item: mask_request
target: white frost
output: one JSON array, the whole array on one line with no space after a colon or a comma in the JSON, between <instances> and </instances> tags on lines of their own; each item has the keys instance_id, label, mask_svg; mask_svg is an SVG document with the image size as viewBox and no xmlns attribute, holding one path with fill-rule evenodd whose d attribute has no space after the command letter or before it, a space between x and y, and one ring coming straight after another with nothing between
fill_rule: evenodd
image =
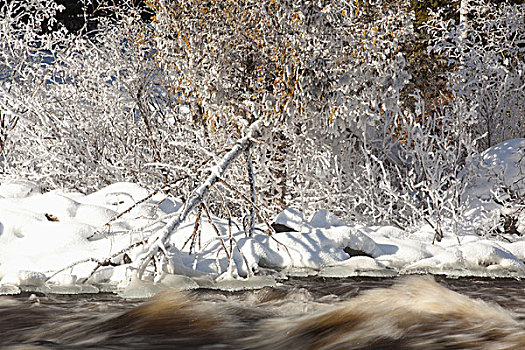
<instances>
[{"instance_id":1,"label":"white frost","mask_svg":"<svg viewBox=\"0 0 525 350\"><path fill-rule=\"evenodd\" d=\"M426 224L410 232L391 226L369 226L344 224L328 210L318 211L308 221L298 209L288 208L278 215L274 222L287 226L294 231L274 233L271 237L264 232L265 226L258 227L250 238L241 230L242 224L232 225L232 238L230 242L227 220L214 218L221 240L206 218L202 218L201 236L183 246L194 231L195 211L191 212L166 242L165 259L157 262L162 269L160 275L147 267L141 281L135 277L141 258L149 253L148 247L140 245L122 254L122 249L158 233L163 222L184 210L179 200L159 194L143 200L151 191L135 184L118 182L89 195L56 191L41 194L37 185L22 181L0 184L0 294L15 294L27 290L55 293L94 293L100 290L115 290L125 297L147 297L167 288L186 290L201 287L234 290L276 285L275 279L287 275L344 277L351 276L391 276L410 273L430 273L461 276L525 277L525 238L516 235L511 241L497 238L488 239L468 231L459 231L460 244L455 233L445 230L443 240L433 243L434 229ZM501 182L510 183L523 172L516 168L525 147L525 139L507 141L484 153L482 166L470 193L472 199L466 218L474 225L480 213L505 212L500 206L480 202L489 198L490 187L495 184L493 174L499 171ZM232 261L230 265L220 240L229 248L232 243ZM517 224L525 226L525 217ZM118 215L131 207L124 215ZM105 260L114 254L110 262Z\"/></svg>"}]
</instances>

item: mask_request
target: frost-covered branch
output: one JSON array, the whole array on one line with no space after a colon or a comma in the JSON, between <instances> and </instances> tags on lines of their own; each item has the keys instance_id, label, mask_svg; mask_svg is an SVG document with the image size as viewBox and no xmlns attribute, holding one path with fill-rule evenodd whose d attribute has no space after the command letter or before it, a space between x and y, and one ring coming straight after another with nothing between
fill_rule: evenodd
<instances>
[{"instance_id":1,"label":"frost-covered branch","mask_svg":"<svg viewBox=\"0 0 525 350\"><path fill-rule=\"evenodd\" d=\"M179 214L169 220L162 229L158 230L149 240L149 247L146 253L141 259L138 273L141 277L153 257L161 250L165 250L164 246L172 234L196 207L201 204L204 198L213 186L224 174L233 161L249 147L251 143L251 139L256 137L261 126L261 121L257 121L252 124L244 137L238 140L230 151L226 153L219 163L211 169L211 173L202 184L189 195L185 203L184 208Z\"/></svg>"}]
</instances>

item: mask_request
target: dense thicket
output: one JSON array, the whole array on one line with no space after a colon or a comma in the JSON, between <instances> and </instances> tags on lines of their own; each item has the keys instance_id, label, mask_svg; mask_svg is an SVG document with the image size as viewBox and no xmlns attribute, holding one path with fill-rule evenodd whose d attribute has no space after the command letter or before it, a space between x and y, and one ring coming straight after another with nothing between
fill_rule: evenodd
<instances>
[{"instance_id":1,"label":"dense thicket","mask_svg":"<svg viewBox=\"0 0 525 350\"><path fill-rule=\"evenodd\" d=\"M264 120L265 132L247 155L238 159L225 179L242 193L250 193L246 172L247 159L253 160L258 204L269 215L289 205L307 212L328 207L346 219L373 222L391 222L406 228L425 217L439 223L444 216L460 219L472 167L480 151L505 139L525 136L525 43L524 4L478 0L432 3L409 1L386 2L308 1L161 1L151 0L140 6L132 1L66 4L68 9L83 16L73 24L63 14L65 9L51 0L11 1L0 9L0 94L2 169L4 179L13 176L37 180L46 188L66 187L86 192L116 181L137 181L158 189L185 175L186 180L170 191L183 196L205 178L208 169L255 120ZM249 211L249 206L226 186L210 193L207 201L216 212L225 212L224 199L237 216Z\"/></svg>"}]
</instances>

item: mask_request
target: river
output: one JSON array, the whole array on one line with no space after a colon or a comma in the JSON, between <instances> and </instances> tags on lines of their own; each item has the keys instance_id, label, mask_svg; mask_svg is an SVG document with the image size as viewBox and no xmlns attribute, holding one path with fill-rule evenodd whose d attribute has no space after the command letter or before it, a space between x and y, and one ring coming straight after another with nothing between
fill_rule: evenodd
<instances>
[{"instance_id":1,"label":"river","mask_svg":"<svg viewBox=\"0 0 525 350\"><path fill-rule=\"evenodd\" d=\"M365 335L355 335L376 316L368 310L381 309L380 303L394 304L399 291L389 294L375 294L375 299L366 296L371 290L392 292L392 286L407 278L352 278L338 279L315 277L282 280L276 287L249 291L231 292L203 289L188 293L166 292L152 302L145 300L127 300L110 293L68 295L23 293L15 296L0 296L0 348L6 349L238 349L300 348L305 349L398 349L436 348L459 349L475 343L471 348L486 349L498 343L503 348L519 348L517 344L525 338L513 339L522 332L525 321L525 297L523 281L511 279L449 278L435 277L439 285L469 297L466 301L452 292L435 288L438 300L443 299L443 305L430 307L439 309L448 305L452 312L439 311L438 318L403 321L402 327L399 320L406 316L383 311ZM389 317L393 320L396 331L388 324L389 329L371 339L371 334L385 326ZM352 310L352 321L347 313L336 310L349 301L356 301L344 307ZM409 291L409 302L421 303L413 291ZM410 288L427 293L417 280ZM410 304L400 304L396 311L413 308ZM328 319L312 318L308 315L329 315ZM480 299L490 303L482 305L471 299ZM479 324L487 321L486 329L480 329ZM415 318L420 317L422 310L417 310ZM491 322L501 316L503 321ZM321 328L323 321L330 326ZM481 308L477 315L472 311ZM297 330L306 325L307 330ZM334 344L333 339L343 339ZM335 333L337 327L344 329ZM468 335L469 343L463 339ZM485 306L491 308L487 313ZM496 316L491 314L493 308Z\"/></svg>"}]
</instances>

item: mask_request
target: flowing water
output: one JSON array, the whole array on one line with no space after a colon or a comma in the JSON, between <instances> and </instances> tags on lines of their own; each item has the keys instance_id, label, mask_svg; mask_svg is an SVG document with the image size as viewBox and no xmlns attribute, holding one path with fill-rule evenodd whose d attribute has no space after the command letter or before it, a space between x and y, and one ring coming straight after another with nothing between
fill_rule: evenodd
<instances>
[{"instance_id":1,"label":"flowing water","mask_svg":"<svg viewBox=\"0 0 525 350\"><path fill-rule=\"evenodd\" d=\"M525 295L524 282L511 279L484 279L474 278L452 279L436 277L437 284L427 278L358 278L336 279L309 277L284 280L277 287L241 292L228 292L212 290L198 290L190 293L164 292L151 300L126 300L112 294L56 295L45 295L26 293L14 296L0 296L0 349L296 349L489 349L494 348L525 349Z\"/></svg>"}]
</instances>

